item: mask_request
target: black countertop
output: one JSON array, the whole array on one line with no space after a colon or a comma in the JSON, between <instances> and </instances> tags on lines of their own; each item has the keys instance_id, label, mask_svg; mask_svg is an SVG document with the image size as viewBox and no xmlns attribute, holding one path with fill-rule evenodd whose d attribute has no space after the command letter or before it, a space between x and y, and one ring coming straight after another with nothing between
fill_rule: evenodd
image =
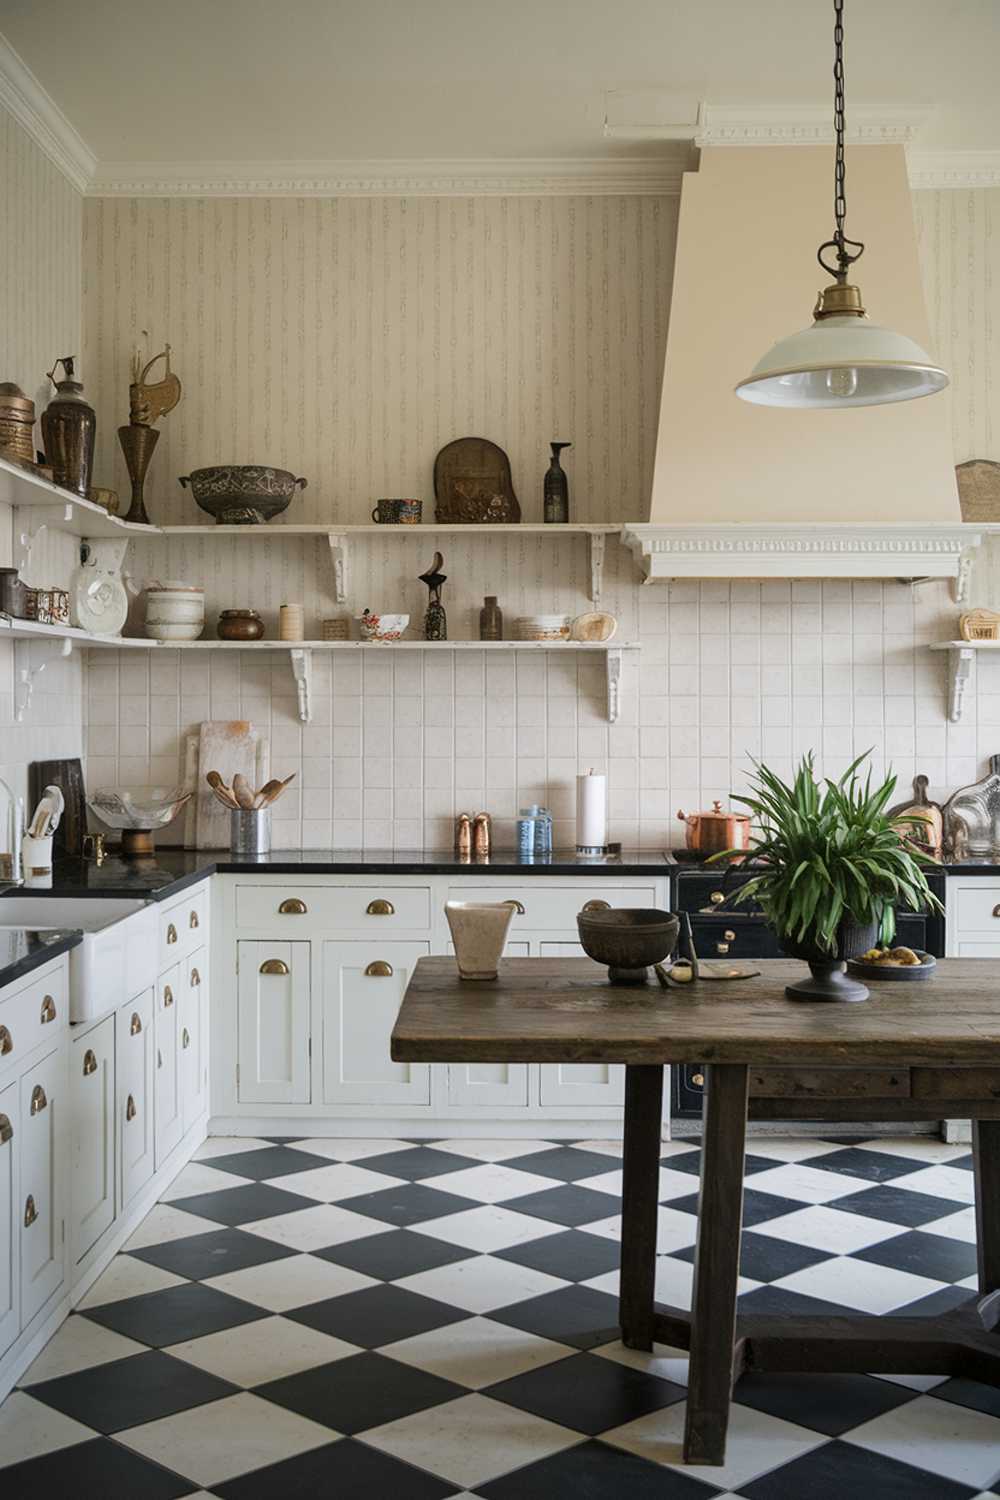
<instances>
[{"instance_id":1,"label":"black countertop","mask_svg":"<svg viewBox=\"0 0 1000 1500\"><path fill-rule=\"evenodd\" d=\"M0 988L25 975L47 962L77 946L82 940L82 933L75 931L47 931L40 933L20 928L0 929Z\"/></svg>"}]
</instances>

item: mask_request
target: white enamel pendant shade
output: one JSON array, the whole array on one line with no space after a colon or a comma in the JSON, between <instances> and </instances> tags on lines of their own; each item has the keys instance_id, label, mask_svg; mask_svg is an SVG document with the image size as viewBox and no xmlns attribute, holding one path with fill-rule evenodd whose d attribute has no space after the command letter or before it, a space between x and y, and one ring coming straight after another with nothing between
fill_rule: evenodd
<instances>
[{"instance_id":1,"label":"white enamel pendant shade","mask_svg":"<svg viewBox=\"0 0 1000 1500\"><path fill-rule=\"evenodd\" d=\"M826 317L776 343L736 387L736 395L753 404L792 408L837 408L891 403L933 394L948 385L948 376L914 340L853 315Z\"/></svg>"}]
</instances>

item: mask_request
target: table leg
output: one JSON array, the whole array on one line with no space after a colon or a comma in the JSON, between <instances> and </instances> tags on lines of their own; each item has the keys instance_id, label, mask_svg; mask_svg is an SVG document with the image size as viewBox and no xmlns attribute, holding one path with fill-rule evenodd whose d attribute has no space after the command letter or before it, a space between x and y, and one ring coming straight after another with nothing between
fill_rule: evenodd
<instances>
[{"instance_id":1,"label":"table leg","mask_svg":"<svg viewBox=\"0 0 1000 1500\"><path fill-rule=\"evenodd\" d=\"M745 1065L707 1065L702 1145L699 1210L692 1306L691 1350L684 1453L686 1462L716 1465L724 1463L733 1380L737 1289L741 1235L744 1162L749 1071Z\"/></svg>"},{"instance_id":2,"label":"table leg","mask_svg":"<svg viewBox=\"0 0 1000 1500\"><path fill-rule=\"evenodd\" d=\"M623 1342L630 1348L652 1350L653 1332L659 1165L662 1115L663 1069L661 1065L627 1065L626 1070L624 1128L620 1294L620 1322Z\"/></svg>"},{"instance_id":3,"label":"table leg","mask_svg":"<svg viewBox=\"0 0 1000 1500\"><path fill-rule=\"evenodd\" d=\"M1000 1120L974 1120L972 1124L979 1289L983 1295L1000 1290Z\"/></svg>"}]
</instances>

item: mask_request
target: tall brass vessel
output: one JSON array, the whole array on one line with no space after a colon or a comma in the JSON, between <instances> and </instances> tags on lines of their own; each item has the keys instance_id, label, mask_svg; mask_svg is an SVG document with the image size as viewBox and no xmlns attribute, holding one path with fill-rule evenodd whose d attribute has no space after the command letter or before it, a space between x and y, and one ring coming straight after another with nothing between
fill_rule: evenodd
<instances>
[{"instance_id":1,"label":"tall brass vessel","mask_svg":"<svg viewBox=\"0 0 1000 1500\"><path fill-rule=\"evenodd\" d=\"M41 428L46 459L52 467L54 484L67 488L86 500L91 483L96 431L96 413L83 396L83 385L75 379L75 355L58 359L47 375L55 387L56 393L41 416ZM54 372L59 365L63 366L63 379L56 381Z\"/></svg>"}]
</instances>

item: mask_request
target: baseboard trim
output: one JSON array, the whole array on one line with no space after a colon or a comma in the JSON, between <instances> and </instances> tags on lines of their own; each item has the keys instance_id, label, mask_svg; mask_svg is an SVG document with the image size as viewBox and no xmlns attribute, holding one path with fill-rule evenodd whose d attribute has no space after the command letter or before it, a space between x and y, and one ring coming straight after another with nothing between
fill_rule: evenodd
<instances>
[{"instance_id":1,"label":"baseboard trim","mask_svg":"<svg viewBox=\"0 0 1000 1500\"><path fill-rule=\"evenodd\" d=\"M412 1118L347 1119L324 1117L300 1118L293 1117L227 1116L212 1116L208 1123L208 1136L265 1137L282 1135L301 1138L422 1139L564 1140L587 1139L619 1140L622 1136L622 1118L585 1118L567 1119L537 1118L531 1120Z\"/></svg>"}]
</instances>

